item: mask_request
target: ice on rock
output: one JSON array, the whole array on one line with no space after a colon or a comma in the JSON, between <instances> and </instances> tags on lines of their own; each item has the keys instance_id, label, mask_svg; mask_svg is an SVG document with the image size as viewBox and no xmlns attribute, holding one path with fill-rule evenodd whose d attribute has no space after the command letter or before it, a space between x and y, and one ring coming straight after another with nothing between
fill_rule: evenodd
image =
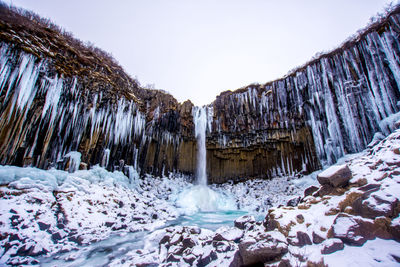
<instances>
[{"instance_id":1,"label":"ice on rock","mask_svg":"<svg viewBox=\"0 0 400 267\"><path fill-rule=\"evenodd\" d=\"M63 157L69 159L69 167L68 171L71 173L76 171L80 169L79 168L81 161L81 153L76 151L72 151L68 153Z\"/></svg>"},{"instance_id":2,"label":"ice on rock","mask_svg":"<svg viewBox=\"0 0 400 267\"><path fill-rule=\"evenodd\" d=\"M110 156L110 149L105 149L104 152L102 160L101 167L105 167L105 169L108 165Z\"/></svg>"}]
</instances>

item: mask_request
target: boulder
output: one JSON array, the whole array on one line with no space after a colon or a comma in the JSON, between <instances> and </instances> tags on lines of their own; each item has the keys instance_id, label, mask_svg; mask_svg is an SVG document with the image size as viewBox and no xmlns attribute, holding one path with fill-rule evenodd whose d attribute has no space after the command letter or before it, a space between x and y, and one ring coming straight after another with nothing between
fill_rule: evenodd
<instances>
[{"instance_id":1,"label":"boulder","mask_svg":"<svg viewBox=\"0 0 400 267\"><path fill-rule=\"evenodd\" d=\"M319 174L317 175L317 179L320 184L323 185L330 185L333 187L343 187L347 185L349 181L352 177L352 175L351 171L347 165L334 165L325 170Z\"/></svg>"},{"instance_id":2,"label":"boulder","mask_svg":"<svg viewBox=\"0 0 400 267\"><path fill-rule=\"evenodd\" d=\"M239 245L239 249L243 262L243 266L252 265L265 263L270 261L274 261L278 259L284 255L288 252L288 247L287 243L283 241L284 237L279 233L273 233L274 235L268 235L259 240L256 240L252 238L244 239ZM276 236L277 234L281 236L278 237Z\"/></svg>"},{"instance_id":3,"label":"boulder","mask_svg":"<svg viewBox=\"0 0 400 267\"><path fill-rule=\"evenodd\" d=\"M243 231L241 229L233 227L222 227L218 229L217 228L216 233L213 239L217 241L232 241L236 242L240 240L240 237L241 239L243 235Z\"/></svg>"},{"instance_id":4,"label":"boulder","mask_svg":"<svg viewBox=\"0 0 400 267\"><path fill-rule=\"evenodd\" d=\"M400 202L395 196L383 193L379 191L375 193L376 189L371 189L366 192L361 196L354 201L352 207L356 214L360 215L360 216L373 219L380 216L383 216L392 218L397 216L400 209Z\"/></svg>"},{"instance_id":5,"label":"boulder","mask_svg":"<svg viewBox=\"0 0 400 267\"><path fill-rule=\"evenodd\" d=\"M335 252L344 248L344 244L343 244L342 240L341 240L337 238L326 239L322 244L321 254L330 254Z\"/></svg>"},{"instance_id":6,"label":"boulder","mask_svg":"<svg viewBox=\"0 0 400 267\"><path fill-rule=\"evenodd\" d=\"M343 213L339 213L335 219L331 229L332 235L333 237L341 239L345 244L356 246L362 246L367 240L371 240L377 237L387 239L392 237L389 231L389 222L387 218L383 217L376 218L374 221L369 219L365 219L361 217L357 216L351 216L347 214Z\"/></svg>"}]
</instances>

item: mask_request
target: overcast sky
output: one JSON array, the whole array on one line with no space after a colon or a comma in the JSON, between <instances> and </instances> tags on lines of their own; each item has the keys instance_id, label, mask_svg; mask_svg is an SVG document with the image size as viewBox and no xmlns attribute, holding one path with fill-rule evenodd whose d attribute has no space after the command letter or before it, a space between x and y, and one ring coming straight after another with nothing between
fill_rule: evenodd
<instances>
[{"instance_id":1,"label":"overcast sky","mask_svg":"<svg viewBox=\"0 0 400 267\"><path fill-rule=\"evenodd\" d=\"M83 41L89 41L112 54L130 75L137 78L142 85L154 84L156 89L165 89L181 102L188 98L197 105L210 104L221 91L234 90L254 82L263 83L279 78L295 67L303 64L318 52L331 50L368 23L370 17L383 10L389 0L220 0L107 0L7 0L8 3L31 10L51 20Z\"/></svg>"}]
</instances>

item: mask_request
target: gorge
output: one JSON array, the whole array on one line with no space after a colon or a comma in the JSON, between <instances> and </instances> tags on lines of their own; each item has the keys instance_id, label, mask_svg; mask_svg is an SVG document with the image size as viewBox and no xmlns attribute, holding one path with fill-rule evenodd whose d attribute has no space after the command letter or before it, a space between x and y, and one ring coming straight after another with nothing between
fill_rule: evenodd
<instances>
[{"instance_id":1,"label":"gorge","mask_svg":"<svg viewBox=\"0 0 400 267\"><path fill-rule=\"evenodd\" d=\"M383 247L399 248L400 177L399 132L395 130L400 126L400 7L394 7L387 15L335 50L318 56L280 79L264 84L253 84L241 89L221 93L212 104L196 108L189 100L180 104L169 93L143 88L133 79L104 51L84 45L52 24L31 13L13 9L0 3L0 181L1 186L0 239L2 245L0 264L9 265L31 264L109 266L136 264L144 266L164 265L235 266L270 263L274 266L292 266L297 260L301 266L325 266L312 264L336 263L329 255L344 248L343 253L365 244L365 250L381 242ZM349 167L350 178L340 185L321 182L320 171L338 162ZM390 258L382 263L398 264L400 256L394 249L387 252ZM305 247L310 246L310 252L298 251ZM349 237L350 229L357 238ZM343 222L347 230L338 226Z\"/></svg>"}]
</instances>

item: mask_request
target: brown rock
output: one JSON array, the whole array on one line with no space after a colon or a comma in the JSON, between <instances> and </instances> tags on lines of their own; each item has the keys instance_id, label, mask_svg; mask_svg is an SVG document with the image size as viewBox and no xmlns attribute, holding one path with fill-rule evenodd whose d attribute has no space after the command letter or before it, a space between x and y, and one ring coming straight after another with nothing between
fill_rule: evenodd
<instances>
[{"instance_id":1,"label":"brown rock","mask_svg":"<svg viewBox=\"0 0 400 267\"><path fill-rule=\"evenodd\" d=\"M321 253L324 254L330 254L335 252L344 248L344 245L342 241L341 240L336 238L331 238L333 239L328 239L322 244L323 246L322 250L321 248Z\"/></svg>"},{"instance_id":2,"label":"brown rock","mask_svg":"<svg viewBox=\"0 0 400 267\"><path fill-rule=\"evenodd\" d=\"M347 185L349 181L352 177L352 175L351 171L347 165L334 165L317 175L317 179L321 185L330 185L334 187L343 187Z\"/></svg>"},{"instance_id":3,"label":"brown rock","mask_svg":"<svg viewBox=\"0 0 400 267\"><path fill-rule=\"evenodd\" d=\"M309 196L311 195L319 189L319 187L315 186L311 186L307 188L306 188L304 192L304 197Z\"/></svg>"},{"instance_id":4,"label":"brown rock","mask_svg":"<svg viewBox=\"0 0 400 267\"><path fill-rule=\"evenodd\" d=\"M276 239L270 236L262 240L258 241L251 239L242 241L239 245L239 250L243 261L243 265L247 266L252 265L264 263L269 261L273 261L279 258L288 252L288 248L286 243L282 242L282 240Z\"/></svg>"},{"instance_id":5,"label":"brown rock","mask_svg":"<svg viewBox=\"0 0 400 267\"><path fill-rule=\"evenodd\" d=\"M312 235L313 243L315 244L319 244L323 242L324 240L325 242L325 238L324 238L315 232L313 232Z\"/></svg>"},{"instance_id":6,"label":"brown rock","mask_svg":"<svg viewBox=\"0 0 400 267\"><path fill-rule=\"evenodd\" d=\"M362 246L367 240L371 240L377 237L387 239L392 237L389 230L389 220L383 217L378 218L374 221L357 216L352 216L342 213L340 213L335 219L331 229L332 235L333 237L341 239L345 244L357 246Z\"/></svg>"},{"instance_id":7,"label":"brown rock","mask_svg":"<svg viewBox=\"0 0 400 267\"><path fill-rule=\"evenodd\" d=\"M310 238L308 234L304 232L300 231L298 231L295 238L288 238L288 241L291 245L296 246L302 247L306 245L312 245L311 239Z\"/></svg>"}]
</instances>

